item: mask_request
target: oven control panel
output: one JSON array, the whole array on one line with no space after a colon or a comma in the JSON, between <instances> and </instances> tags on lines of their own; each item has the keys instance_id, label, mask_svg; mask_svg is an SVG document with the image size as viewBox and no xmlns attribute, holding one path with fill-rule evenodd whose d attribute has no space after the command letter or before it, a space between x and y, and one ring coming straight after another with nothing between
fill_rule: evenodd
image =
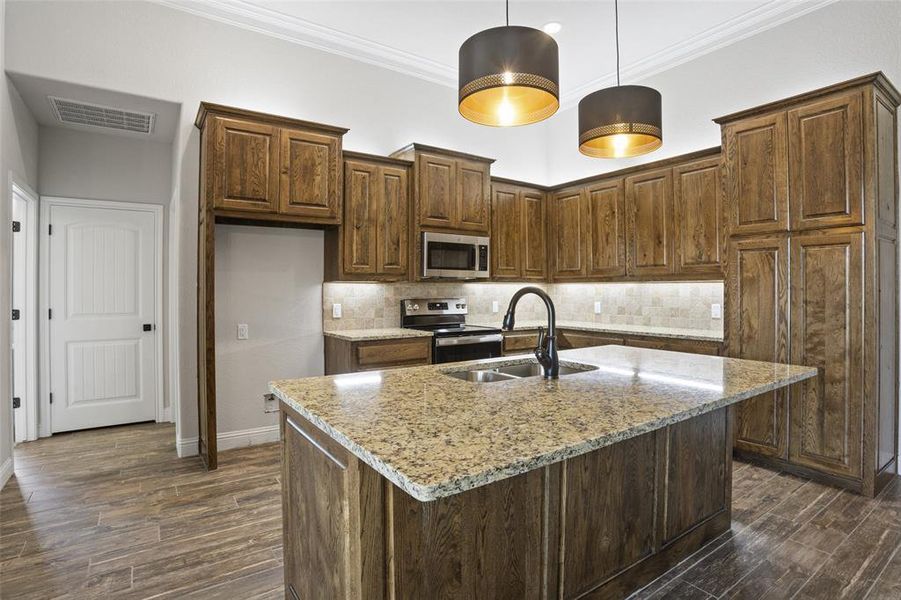
<instances>
[{"instance_id":1,"label":"oven control panel","mask_svg":"<svg viewBox=\"0 0 901 600\"><path fill-rule=\"evenodd\" d=\"M465 298L442 298L440 299L406 299L401 301L401 307L402 315L464 315L468 313L468 306Z\"/></svg>"}]
</instances>

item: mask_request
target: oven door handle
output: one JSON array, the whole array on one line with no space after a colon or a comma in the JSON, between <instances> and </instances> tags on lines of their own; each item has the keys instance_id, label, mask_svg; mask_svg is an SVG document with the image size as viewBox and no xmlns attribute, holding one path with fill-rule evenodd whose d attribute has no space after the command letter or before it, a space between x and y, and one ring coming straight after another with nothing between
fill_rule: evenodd
<instances>
[{"instance_id":1,"label":"oven door handle","mask_svg":"<svg viewBox=\"0 0 901 600\"><path fill-rule=\"evenodd\" d=\"M469 345L482 343L501 342L503 341L503 334L489 334L491 335L475 336L466 336L439 338L434 339L436 346L441 347L446 346Z\"/></svg>"}]
</instances>

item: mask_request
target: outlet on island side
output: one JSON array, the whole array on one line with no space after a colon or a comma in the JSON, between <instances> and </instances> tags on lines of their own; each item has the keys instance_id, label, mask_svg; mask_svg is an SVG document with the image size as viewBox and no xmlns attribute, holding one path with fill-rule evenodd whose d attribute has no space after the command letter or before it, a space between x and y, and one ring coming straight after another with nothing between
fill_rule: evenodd
<instances>
[{"instance_id":1,"label":"outlet on island side","mask_svg":"<svg viewBox=\"0 0 901 600\"><path fill-rule=\"evenodd\" d=\"M342 305L339 303L334 303L332 306L332 314L333 318L338 319L342 318Z\"/></svg>"},{"instance_id":2,"label":"outlet on island side","mask_svg":"<svg viewBox=\"0 0 901 600\"><path fill-rule=\"evenodd\" d=\"M237 340L245 340L249 339L249 329L248 324L244 323L238 323L237 326Z\"/></svg>"}]
</instances>

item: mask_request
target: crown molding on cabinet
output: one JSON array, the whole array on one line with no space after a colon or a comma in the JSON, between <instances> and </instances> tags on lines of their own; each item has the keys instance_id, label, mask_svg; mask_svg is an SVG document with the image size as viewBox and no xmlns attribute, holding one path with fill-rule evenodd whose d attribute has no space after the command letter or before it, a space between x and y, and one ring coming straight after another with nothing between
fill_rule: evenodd
<instances>
[{"instance_id":1,"label":"crown molding on cabinet","mask_svg":"<svg viewBox=\"0 0 901 600\"><path fill-rule=\"evenodd\" d=\"M198 2L194 0L153 0L158 4L326 52L367 63L449 87L458 86L456 65L448 65L408 52L241 0L226 0L219 2ZM838 0L810 0L803 2L786 2L782 0L771 0L766 4L717 25L633 63L624 66L621 72L624 79L638 81L831 4ZM567 90L561 97L561 110L573 107L588 92L611 85L616 81L613 72Z\"/></svg>"}]
</instances>

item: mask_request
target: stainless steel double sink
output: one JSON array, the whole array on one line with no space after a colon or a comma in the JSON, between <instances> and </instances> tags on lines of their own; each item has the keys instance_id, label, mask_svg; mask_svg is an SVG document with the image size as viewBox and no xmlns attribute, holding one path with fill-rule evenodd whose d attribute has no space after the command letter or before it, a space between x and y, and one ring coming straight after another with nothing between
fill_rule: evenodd
<instances>
[{"instance_id":1,"label":"stainless steel double sink","mask_svg":"<svg viewBox=\"0 0 901 600\"><path fill-rule=\"evenodd\" d=\"M465 370L444 372L445 375L466 381L477 383L485 383L506 381L541 376L541 367L536 361L502 366L492 368L482 368L476 367ZM596 366L580 364L575 365L571 364L567 365L561 364L559 368L560 376L596 370Z\"/></svg>"}]
</instances>

